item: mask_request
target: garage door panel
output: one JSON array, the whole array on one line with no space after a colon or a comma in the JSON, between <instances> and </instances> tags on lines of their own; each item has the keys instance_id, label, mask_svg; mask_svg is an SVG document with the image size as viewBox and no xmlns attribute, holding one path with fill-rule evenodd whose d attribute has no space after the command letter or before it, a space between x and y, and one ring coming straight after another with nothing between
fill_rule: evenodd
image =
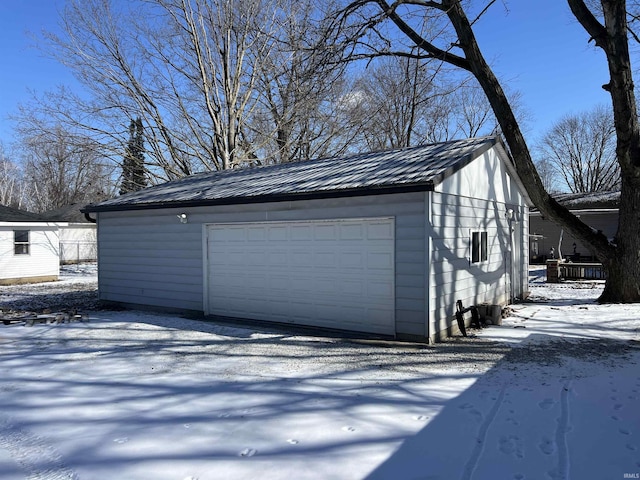
<instances>
[{"instance_id":1,"label":"garage door panel","mask_svg":"<svg viewBox=\"0 0 640 480\"><path fill-rule=\"evenodd\" d=\"M361 280L354 279L352 280L344 280L340 281L339 286L339 290L346 296L351 296L357 299L361 299L365 294L367 290L363 281Z\"/></svg>"},{"instance_id":2,"label":"garage door panel","mask_svg":"<svg viewBox=\"0 0 640 480\"><path fill-rule=\"evenodd\" d=\"M367 288L368 297L378 300L378 303L388 303L388 299L393 298L394 294L394 286L391 282L385 281L372 281L368 283Z\"/></svg>"},{"instance_id":3,"label":"garage door panel","mask_svg":"<svg viewBox=\"0 0 640 480\"><path fill-rule=\"evenodd\" d=\"M343 268L356 268L360 269L364 268L365 264L364 253L359 251L342 251L340 254L340 263Z\"/></svg>"},{"instance_id":4,"label":"garage door panel","mask_svg":"<svg viewBox=\"0 0 640 480\"><path fill-rule=\"evenodd\" d=\"M334 268L336 265L336 253L332 250L330 250L323 246L323 249L315 252L313 256L314 263L314 267L319 268Z\"/></svg>"},{"instance_id":5,"label":"garage door panel","mask_svg":"<svg viewBox=\"0 0 640 480\"><path fill-rule=\"evenodd\" d=\"M394 226L388 222L372 222L368 225L367 234L367 238L371 240L390 240L395 238Z\"/></svg>"},{"instance_id":6,"label":"garage door panel","mask_svg":"<svg viewBox=\"0 0 640 480\"><path fill-rule=\"evenodd\" d=\"M291 231L290 240L295 241L311 241L314 237L313 225L296 225L291 227Z\"/></svg>"},{"instance_id":7,"label":"garage door panel","mask_svg":"<svg viewBox=\"0 0 640 480\"><path fill-rule=\"evenodd\" d=\"M268 234L268 239L271 241L278 241L276 240L287 241L287 228L284 226L269 226L265 228L267 228Z\"/></svg>"},{"instance_id":8,"label":"garage door panel","mask_svg":"<svg viewBox=\"0 0 640 480\"><path fill-rule=\"evenodd\" d=\"M263 251L257 251L249 250L246 254L246 259L248 264L253 266L254 268L259 267L263 267L267 265L267 259L266 259Z\"/></svg>"},{"instance_id":9,"label":"garage door panel","mask_svg":"<svg viewBox=\"0 0 640 480\"><path fill-rule=\"evenodd\" d=\"M263 242L266 238L267 234L266 230L264 226L257 227L248 227L246 231L246 237L248 242Z\"/></svg>"},{"instance_id":10,"label":"garage door panel","mask_svg":"<svg viewBox=\"0 0 640 480\"><path fill-rule=\"evenodd\" d=\"M290 252L290 265L298 267L309 267L313 266L312 257L308 251L302 250L293 250L293 248Z\"/></svg>"},{"instance_id":11,"label":"garage door panel","mask_svg":"<svg viewBox=\"0 0 640 480\"><path fill-rule=\"evenodd\" d=\"M340 239L343 240L359 241L363 238L364 232L363 233L364 227L361 223L347 223L340 226Z\"/></svg>"},{"instance_id":12,"label":"garage door panel","mask_svg":"<svg viewBox=\"0 0 640 480\"><path fill-rule=\"evenodd\" d=\"M378 269L386 271L393 267L394 259L393 253L377 251L373 251L367 253L367 264L368 268L373 269Z\"/></svg>"},{"instance_id":13,"label":"garage door panel","mask_svg":"<svg viewBox=\"0 0 640 480\"><path fill-rule=\"evenodd\" d=\"M394 313L388 309L387 310L383 309L369 309L367 312L367 321L376 326L380 328L384 328L388 321L388 316Z\"/></svg>"},{"instance_id":14,"label":"garage door panel","mask_svg":"<svg viewBox=\"0 0 640 480\"><path fill-rule=\"evenodd\" d=\"M334 241L336 237L336 227L334 224L330 224L316 224L314 230L314 239L321 241Z\"/></svg>"},{"instance_id":15,"label":"garage door panel","mask_svg":"<svg viewBox=\"0 0 640 480\"><path fill-rule=\"evenodd\" d=\"M364 219L366 220L289 222L213 225L208 227L208 313L213 314L387 334L395 333L394 268L394 219Z\"/></svg>"}]
</instances>

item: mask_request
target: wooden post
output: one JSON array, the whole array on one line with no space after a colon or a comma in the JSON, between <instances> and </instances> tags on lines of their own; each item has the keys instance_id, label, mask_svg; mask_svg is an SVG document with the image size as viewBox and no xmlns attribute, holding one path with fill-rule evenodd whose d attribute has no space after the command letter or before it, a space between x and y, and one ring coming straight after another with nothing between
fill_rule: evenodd
<instances>
[{"instance_id":1,"label":"wooden post","mask_svg":"<svg viewBox=\"0 0 640 480\"><path fill-rule=\"evenodd\" d=\"M561 262L557 259L553 259L551 260L547 260L547 283L560 283L560 273L559 264Z\"/></svg>"}]
</instances>

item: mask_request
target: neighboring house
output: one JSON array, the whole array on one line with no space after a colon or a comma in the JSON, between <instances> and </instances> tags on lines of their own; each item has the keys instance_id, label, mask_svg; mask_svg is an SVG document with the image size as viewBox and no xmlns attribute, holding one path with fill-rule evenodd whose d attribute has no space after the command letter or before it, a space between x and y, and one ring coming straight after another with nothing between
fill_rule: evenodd
<instances>
[{"instance_id":1,"label":"neighboring house","mask_svg":"<svg viewBox=\"0 0 640 480\"><path fill-rule=\"evenodd\" d=\"M89 222L81 212L83 205L77 204L73 204L68 206L45 212L40 215L48 221L56 223L59 227L60 253L60 264L67 264L85 262L93 262L97 260L97 231L96 224Z\"/></svg>"},{"instance_id":2,"label":"neighboring house","mask_svg":"<svg viewBox=\"0 0 640 480\"><path fill-rule=\"evenodd\" d=\"M529 226L530 236L530 258L532 263L544 263L551 255L550 250L554 249L553 255L558 259L560 254L564 258L577 261L582 260L595 260L592 256L591 252L568 232L558 225L544 218L537 209L531 209L530 214ZM601 231L608 239L613 239L617 233L620 192L582 193L557 194L553 197L596 231Z\"/></svg>"},{"instance_id":3,"label":"neighboring house","mask_svg":"<svg viewBox=\"0 0 640 480\"><path fill-rule=\"evenodd\" d=\"M504 304L527 293L528 199L502 144L492 136L389 151L264 167L199 174L85 207L84 212L97 215L98 226L99 299L131 306L148 306L225 317L297 324L386 335L423 341L439 339L453 330L456 300L468 305L481 303Z\"/></svg>"},{"instance_id":4,"label":"neighboring house","mask_svg":"<svg viewBox=\"0 0 640 480\"><path fill-rule=\"evenodd\" d=\"M39 215L3 206L0 206L0 285L50 281L58 280L59 274L59 240L58 227L54 224L44 221Z\"/></svg>"}]
</instances>

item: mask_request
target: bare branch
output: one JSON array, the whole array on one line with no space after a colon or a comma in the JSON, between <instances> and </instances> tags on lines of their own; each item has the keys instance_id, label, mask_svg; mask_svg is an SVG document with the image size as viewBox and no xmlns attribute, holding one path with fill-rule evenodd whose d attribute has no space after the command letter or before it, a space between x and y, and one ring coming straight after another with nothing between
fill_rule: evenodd
<instances>
[{"instance_id":1,"label":"bare branch","mask_svg":"<svg viewBox=\"0 0 640 480\"><path fill-rule=\"evenodd\" d=\"M470 72L471 67L466 59L439 48L429 42L419 34L411 27L397 14L396 9L399 3L395 3L392 7L384 0L376 0L378 4L387 17L419 48L427 52L435 58L446 62ZM437 9L444 9L443 5L438 4Z\"/></svg>"},{"instance_id":2,"label":"bare branch","mask_svg":"<svg viewBox=\"0 0 640 480\"><path fill-rule=\"evenodd\" d=\"M586 5L583 0L567 0L571 10L574 15L594 41L597 46L603 48L607 34L604 26L599 22Z\"/></svg>"}]
</instances>

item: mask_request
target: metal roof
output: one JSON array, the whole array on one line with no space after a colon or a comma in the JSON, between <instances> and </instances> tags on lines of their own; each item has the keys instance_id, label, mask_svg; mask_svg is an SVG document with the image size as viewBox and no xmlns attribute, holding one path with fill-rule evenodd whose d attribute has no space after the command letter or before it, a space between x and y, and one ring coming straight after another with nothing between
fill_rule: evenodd
<instances>
[{"instance_id":1,"label":"metal roof","mask_svg":"<svg viewBox=\"0 0 640 480\"><path fill-rule=\"evenodd\" d=\"M587 210L613 210L619 208L621 191L614 191L579 193L564 193L552 194L553 198L560 204L572 211ZM535 208L530 212L535 213L539 210Z\"/></svg>"},{"instance_id":2,"label":"metal roof","mask_svg":"<svg viewBox=\"0 0 640 480\"><path fill-rule=\"evenodd\" d=\"M210 205L252 203L314 198L341 197L405 191L423 191L430 190L449 176L498 143L497 137L480 137L394 150L359 154L338 158L329 158L261 167L203 173L164 183L85 207L81 210L86 213L93 212Z\"/></svg>"}]
</instances>

